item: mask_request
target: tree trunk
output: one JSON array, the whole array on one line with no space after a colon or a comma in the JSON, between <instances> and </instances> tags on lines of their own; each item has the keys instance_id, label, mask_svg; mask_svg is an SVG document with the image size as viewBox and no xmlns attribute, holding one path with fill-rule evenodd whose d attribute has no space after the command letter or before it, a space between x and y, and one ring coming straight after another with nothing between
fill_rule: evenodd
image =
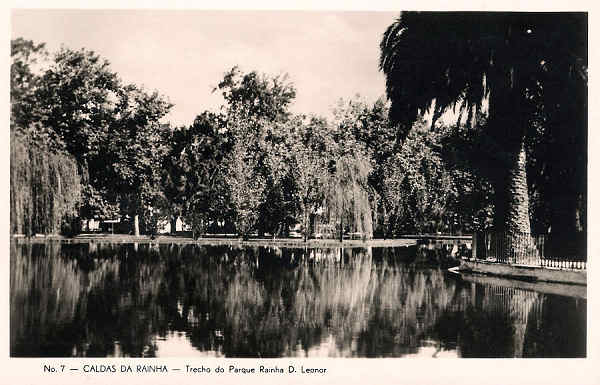
<instances>
[{"instance_id":1,"label":"tree trunk","mask_svg":"<svg viewBox=\"0 0 600 385\"><path fill-rule=\"evenodd\" d=\"M511 114L503 110L500 118L495 121L497 125L493 126L492 139L495 143L493 182L495 191L494 236L499 246L497 258L506 262L515 262L522 261L521 257L533 250L526 250L531 243L528 238L531 230L529 216L529 196L526 171L527 159L524 142L525 136L525 130L520 128L521 124L518 112Z\"/></svg>"},{"instance_id":2,"label":"tree trunk","mask_svg":"<svg viewBox=\"0 0 600 385\"><path fill-rule=\"evenodd\" d=\"M170 233L173 235L177 234L176 233L177 216L172 216L171 219L171 229Z\"/></svg>"},{"instance_id":3,"label":"tree trunk","mask_svg":"<svg viewBox=\"0 0 600 385\"><path fill-rule=\"evenodd\" d=\"M304 211L303 216L303 234L304 242L308 241L307 240L307 235L306 218L306 214Z\"/></svg>"},{"instance_id":4,"label":"tree trunk","mask_svg":"<svg viewBox=\"0 0 600 385\"><path fill-rule=\"evenodd\" d=\"M523 139L504 143L500 156L500 161L494 177L495 201L495 211L494 220L495 236L499 237L498 241L501 242L504 254L497 256L503 260L515 261L528 250L523 246L530 244L527 240L531 231L529 215L529 195L527 182L526 161L526 154Z\"/></svg>"},{"instance_id":5,"label":"tree trunk","mask_svg":"<svg viewBox=\"0 0 600 385\"><path fill-rule=\"evenodd\" d=\"M303 217L302 217L303 224L302 222L303 230L303 234L304 242L308 241L307 240L307 231L308 233L307 223L306 204L305 205L303 201L301 208Z\"/></svg>"},{"instance_id":6,"label":"tree trunk","mask_svg":"<svg viewBox=\"0 0 600 385\"><path fill-rule=\"evenodd\" d=\"M139 224L139 215L137 214L135 215L134 216L134 236L138 236L140 235Z\"/></svg>"},{"instance_id":7,"label":"tree trunk","mask_svg":"<svg viewBox=\"0 0 600 385\"><path fill-rule=\"evenodd\" d=\"M526 151L522 142L518 149L510 155L511 164L508 170L508 179L505 223L504 226L506 232L510 235L515 235L525 233L530 233L529 202L526 168Z\"/></svg>"}]
</instances>

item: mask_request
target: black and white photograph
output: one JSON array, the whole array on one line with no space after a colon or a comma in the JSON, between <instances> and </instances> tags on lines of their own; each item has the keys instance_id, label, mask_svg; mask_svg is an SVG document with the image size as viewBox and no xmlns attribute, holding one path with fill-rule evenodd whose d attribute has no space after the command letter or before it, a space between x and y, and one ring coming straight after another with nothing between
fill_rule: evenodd
<instances>
[{"instance_id":1,"label":"black and white photograph","mask_svg":"<svg viewBox=\"0 0 600 385\"><path fill-rule=\"evenodd\" d=\"M495 358L588 358L588 11L403 11L400 3L397 11L141 9L11 9L10 14L10 209L9 354L11 358L95 358L69 370L88 373L124 371L119 362L96 366L110 358L190 358L187 368L144 359L131 368L148 373L200 371L193 358L256 359L264 361L223 361L225 373L290 374L293 367L273 359L293 359L304 364L293 369L311 377L327 375L328 368L312 358Z\"/></svg>"}]
</instances>

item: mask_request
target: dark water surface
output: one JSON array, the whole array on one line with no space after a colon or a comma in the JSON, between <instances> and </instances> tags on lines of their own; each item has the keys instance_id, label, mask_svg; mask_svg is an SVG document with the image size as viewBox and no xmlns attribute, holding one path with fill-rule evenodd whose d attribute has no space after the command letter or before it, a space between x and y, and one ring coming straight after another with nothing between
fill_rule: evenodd
<instances>
[{"instance_id":1,"label":"dark water surface","mask_svg":"<svg viewBox=\"0 0 600 385\"><path fill-rule=\"evenodd\" d=\"M311 249L161 244L115 244L105 243L63 244L56 242L37 244L11 242L10 275L10 353L17 357L115 357L215 356L234 357L400 357L405 356L448 357L584 357L586 350L586 300L582 298L545 294L513 287L470 282L447 272L447 251L417 246L394 248Z\"/></svg>"}]
</instances>

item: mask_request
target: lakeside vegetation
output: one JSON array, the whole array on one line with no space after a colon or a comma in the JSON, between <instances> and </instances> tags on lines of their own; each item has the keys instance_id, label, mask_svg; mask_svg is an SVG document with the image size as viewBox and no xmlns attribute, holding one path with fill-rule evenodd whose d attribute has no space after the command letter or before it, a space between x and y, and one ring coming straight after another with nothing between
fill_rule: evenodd
<instances>
[{"instance_id":1,"label":"lakeside vegetation","mask_svg":"<svg viewBox=\"0 0 600 385\"><path fill-rule=\"evenodd\" d=\"M478 14L406 12L385 31L381 44L381 68L387 79L387 96L371 104L360 98L341 99L329 118L291 113L296 91L293 80L284 75L272 75L235 67L227 71L213 91L222 94L224 103L218 111L201 111L190 126L174 127L162 123L172 106L165 95L123 82L105 59L86 49L63 48L50 55L42 43L16 39L11 43L11 234L75 234L78 230L79 219L94 218L128 220L133 234L155 234L160 222L181 218L192 227L195 236L218 230L246 237L253 232L285 235L298 223L305 238L319 231L319 225L328 225L333 237L345 231L367 237L391 238L404 233L467 233L491 228L512 233L586 231L587 170L587 18L579 14L492 14L492 18ZM456 121L439 119L451 108L456 110ZM424 119L429 111L434 119Z\"/></svg>"}]
</instances>

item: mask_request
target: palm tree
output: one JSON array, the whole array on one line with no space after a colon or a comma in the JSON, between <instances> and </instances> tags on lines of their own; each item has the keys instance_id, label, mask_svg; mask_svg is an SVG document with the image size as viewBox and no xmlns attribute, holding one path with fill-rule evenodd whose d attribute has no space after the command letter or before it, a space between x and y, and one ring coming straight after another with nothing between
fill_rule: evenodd
<instances>
[{"instance_id":1,"label":"palm tree","mask_svg":"<svg viewBox=\"0 0 600 385\"><path fill-rule=\"evenodd\" d=\"M380 69L385 73L387 95L391 101L390 120L399 126L401 137L406 136L414 121L426 111L433 111L433 123L449 108L457 109L460 120L465 114L468 124L487 107L488 116L485 134L490 144L487 152L494 156L495 163L492 181L496 191L494 224L497 230L506 232L509 236L530 232L529 201L526 167L527 163L525 145L527 136L531 134L530 122L542 103L546 110L561 109L557 105L566 99L563 93L549 86L558 76L564 84L576 84L575 88L587 87L587 15L567 13L487 13L465 12L403 12L397 20L387 28L380 45L381 52ZM569 119L582 121L583 117L570 114ZM564 109L565 113L573 112L578 109Z\"/></svg>"}]
</instances>

